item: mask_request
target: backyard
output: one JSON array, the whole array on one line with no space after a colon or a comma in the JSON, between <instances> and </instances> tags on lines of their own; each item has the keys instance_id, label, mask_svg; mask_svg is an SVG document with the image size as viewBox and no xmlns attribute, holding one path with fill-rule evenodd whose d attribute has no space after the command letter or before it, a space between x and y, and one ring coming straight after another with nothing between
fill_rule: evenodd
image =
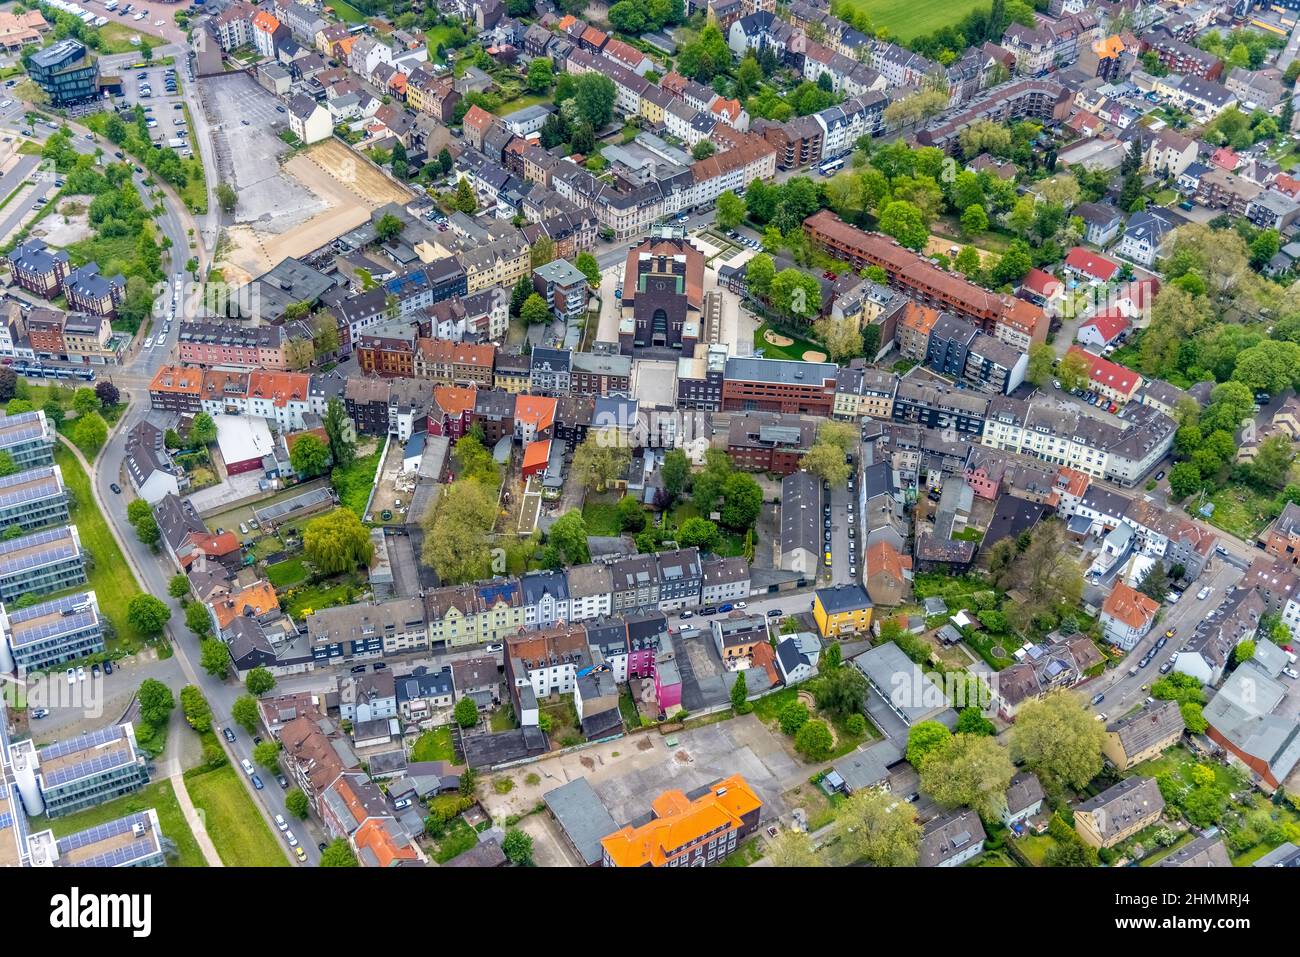
<instances>
[{"instance_id":1,"label":"backyard","mask_svg":"<svg viewBox=\"0 0 1300 957\"><path fill-rule=\"evenodd\" d=\"M610 497L608 501L596 500L605 497L591 494L583 504L582 515L589 535L598 537L613 536L622 534L616 510L617 498Z\"/></svg>"},{"instance_id":2,"label":"backyard","mask_svg":"<svg viewBox=\"0 0 1300 957\"><path fill-rule=\"evenodd\" d=\"M41 823L42 819L32 819L28 829L33 832L49 826L57 837L62 837L151 808L156 810L163 835L175 845L176 855L167 859L170 866L203 867L207 864L181 809L170 781L164 779L153 783L138 791L86 810Z\"/></svg>"},{"instance_id":3,"label":"backyard","mask_svg":"<svg viewBox=\"0 0 1300 957\"><path fill-rule=\"evenodd\" d=\"M376 476L383 450L381 446L363 457L359 456L345 469L336 467L331 476L331 481L337 493L340 504L356 513L358 517L364 517L364 513Z\"/></svg>"},{"instance_id":4,"label":"backyard","mask_svg":"<svg viewBox=\"0 0 1300 957\"><path fill-rule=\"evenodd\" d=\"M796 337L774 328L768 323L763 323L755 330L753 344L755 355L761 351L764 358L773 358L795 360L803 360L806 352L822 353L824 347L807 339ZM790 345L783 344L784 340L790 340ZM768 334L778 342L770 341Z\"/></svg>"},{"instance_id":5,"label":"backyard","mask_svg":"<svg viewBox=\"0 0 1300 957\"><path fill-rule=\"evenodd\" d=\"M412 748L410 758L414 762L435 761L444 761L455 765L456 761L451 727L439 727L423 733L417 740Z\"/></svg>"},{"instance_id":6,"label":"backyard","mask_svg":"<svg viewBox=\"0 0 1300 957\"><path fill-rule=\"evenodd\" d=\"M315 584L289 588L280 595L282 609L295 620L299 620L314 610L352 603L365 588L365 583L360 576L350 573Z\"/></svg>"},{"instance_id":7,"label":"backyard","mask_svg":"<svg viewBox=\"0 0 1300 957\"><path fill-rule=\"evenodd\" d=\"M204 815L205 826L225 866L288 866L289 862L280 843L257 811L234 765L225 765L213 770L194 769L185 773L185 783L194 804Z\"/></svg>"},{"instance_id":8,"label":"backyard","mask_svg":"<svg viewBox=\"0 0 1300 957\"><path fill-rule=\"evenodd\" d=\"M1262 492L1246 483L1231 483L1206 496L1205 501L1214 505L1213 514L1205 520L1210 524L1247 541L1253 540L1278 513L1276 497ZM1188 506L1193 510L1200 509L1200 499L1193 497Z\"/></svg>"},{"instance_id":9,"label":"backyard","mask_svg":"<svg viewBox=\"0 0 1300 957\"><path fill-rule=\"evenodd\" d=\"M65 485L71 493L70 520L77 528L82 546L92 559L88 562L87 583L75 590L94 589L101 610L114 625L116 636L107 645L110 654L129 654L139 650L146 640L127 620L127 606L140 588L93 496L88 477L73 453L59 442L54 449L55 462L60 467Z\"/></svg>"}]
</instances>

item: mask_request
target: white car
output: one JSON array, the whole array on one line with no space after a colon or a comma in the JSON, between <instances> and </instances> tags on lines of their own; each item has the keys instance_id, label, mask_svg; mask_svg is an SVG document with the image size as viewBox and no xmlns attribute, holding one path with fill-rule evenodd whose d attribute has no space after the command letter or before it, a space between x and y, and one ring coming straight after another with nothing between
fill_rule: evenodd
<instances>
[{"instance_id":1,"label":"white car","mask_svg":"<svg viewBox=\"0 0 1300 957\"><path fill-rule=\"evenodd\" d=\"M75 673L74 669L68 668L66 673L68 684L71 685L75 684L76 680Z\"/></svg>"},{"instance_id":2,"label":"white car","mask_svg":"<svg viewBox=\"0 0 1300 957\"><path fill-rule=\"evenodd\" d=\"M254 772L254 768L251 762L246 758L241 760L241 765L247 774L251 776Z\"/></svg>"},{"instance_id":3,"label":"white car","mask_svg":"<svg viewBox=\"0 0 1300 957\"><path fill-rule=\"evenodd\" d=\"M145 349L152 349L154 341L153 337L150 337L145 340L143 347Z\"/></svg>"},{"instance_id":4,"label":"white car","mask_svg":"<svg viewBox=\"0 0 1300 957\"><path fill-rule=\"evenodd\" d=\"M13 104L13 100L7 99L0 103L0 108L7 108Z\"/></svg>"},{"instance_id":5,"label":"white car","mask_svg":"<svg viewBox=\"0 0 1300 957\"><path fill-rule=\"evenodd\" d=\"M152 24L156 27L160 27L164 26L164 20L157 20Z\"/></svg>"},{"instance_id":6,"label":"white car","mask_svg":"<svg viewBox=\"0 0 1300 957\"><path fill-rule=\"evenodd\" d=\"M1203 600L1209 596L1213 589L1209 586L1204 586L1197 592L1197 600Z\"/></svg>"},{"instance_id":7,"label":"white car","mask_svg":"<svg viewBox=\"0 0 1300 957\"><path fill-rule=\"evenodd\" d=\"M1283 669L1283 674L1290 678L1295 679L1300 678L1300 674L1294 667L1287 667Z\"/></svg>"},{"instance_id":8,"label":"white car","mask_svg":"<svg viewBox=\"0 0 1300 957\"><path fill-rule=\"evenodd\" d=\"M288 826L282 815L276 814L274 817L274 821L277 827L277 829L283 832L287 831Z\"/></svg>"},{"instance_id":9,"label":"white car","mask_svg":"<svg viewBox=\"0 0 1300 957\"><path fill-rule=\"evenodd\" d=\"M286 831L285 834L286 840L290 847L298 847L298 841L291 831Z\"/></svg>"}]
</instances>

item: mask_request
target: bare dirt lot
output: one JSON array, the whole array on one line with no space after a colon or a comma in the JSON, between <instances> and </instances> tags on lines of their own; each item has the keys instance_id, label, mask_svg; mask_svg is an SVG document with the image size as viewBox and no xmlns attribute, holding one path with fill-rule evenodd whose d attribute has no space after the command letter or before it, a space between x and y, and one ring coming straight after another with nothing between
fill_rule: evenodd
<instances>
[{"instance_id":1,"label":"bare dirt lot","mask_svg":"<svg viewBox=\"0 0 1300 957\"><path fill-rule=\"evenodd\" d=\"M64 247L90 237L92 233L88 219L88 206L94 196L70 196L61 201L56 211L45 218L32 229L32 236L41 238L53 246Z\"/></svg>"},{"instance_id":2,"label":"bare dirt lot","mask_svg":"<svg viewBox=\"0 0 1300 957\"><path fill-rule=\"evenodd\" d=\"M261 223L240 223L228 231L233 246L226 262L235 269L226 268L227 281L237 282L259 274L286 257L304 255L365 222L373 209L391 202L405 202L411 195L337 140L326 140L295 155L280 169L279 177L308 194L307 209L315 212L304 220L281 224L287 227L281 230L264 229Z\"/></svg>"}]
</instances>

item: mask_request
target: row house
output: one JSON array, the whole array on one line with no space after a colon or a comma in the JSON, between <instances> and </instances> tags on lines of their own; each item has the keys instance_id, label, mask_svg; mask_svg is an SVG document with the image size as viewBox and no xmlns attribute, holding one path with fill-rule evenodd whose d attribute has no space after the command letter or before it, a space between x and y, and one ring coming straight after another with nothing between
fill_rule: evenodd
<instances>
[{"instance_id":1,"label":"row house","mask_svg":"<svg viewBox=\"0 0 1300 957\"><path fill-rule=\"evenodd\" d=\"M452 75L436 75L423 68L416 68L408 75L406 85L406 102L412 109L429 115L444 124L450 124L454 118L456 108L463 97L455 89Z\"/></svg>"},{"instance_id":2,"label":"row house","mask_svg":"<svg viewBox=\"0 0 1300 957\"><path fill-rule=\"evenodd\" d=\"M70 269L68 255L63 249L51 249L42 239L29 239L14 247L3 259L11 267L13 279L19 287L47 299L55 298L62 290L64 280Z\"/></svg>"},{"instance_id":3,"label":"row house","mask_svg":"<svg viewBox=\"0 0 1300 957\"><path fill-rule=\"evenodd\" d=\"M179 358L183 364L207 367L226 366L286 371L288 367L285 354L286 336L283 327L271 325L250 326L246 324L200 320L183 320L179 325L178 342Z\"/></svg>"},{"instance_id":4,"label":"row house","mask_svg":"<svg viewBox=\"0 0 1300 957\"><path fill-rule=\"evenodd\" d=\"M443 339L420 338L416 344L414 363L414 377L452 385L471 385L483 388L492 387L496 346L490 343L480 345Z\"/></svg>"},{"instance_id":5,"label":"row house","mask_svg":"<svg viewBox=\"0 0 1300 957\"><path fill-rule=\"evenodd\" d=\"M1171 73L1214 80L1222 76L1223 64L1219 58L1206 51L1161 32L1155 32L1142 38L1143 52L1153 51L1161 64Z\"/></svg>"},{"instance_id":6,"label":"row house","mask_svg":"<svg viewBox=\"0 0 1300 957\"><path fill-rule=\"evenodd\" d=\"M798 470L801 460L811 449L815 441L817 429L815 421L799 416L768 412L747 412L731 416L727 444L728 456L736 467L743 470L788 475Z\"/></svg>"},{"instance_id":7,"label":"row house","mask_svg":"<svg viewBox=\"0 0 1300 957\"><path fill-rule=\"evenodd\" d=\"M1089 10L1058 19L1039 18L1036 26L1029 27L1019 23L1011 23L1002 39L1001 46L1016 56L1017 73L1033 76L1074 63L1081 49L1087 48L1101 39L1101 32L1096 15Z\"/></svg>"},{"instance_id":8,"label":"row house","mask_svg":"<svg viewBox=\"0 0 1300 957\"><path fill-rule=\"evenodd\" d=\"M414 355L419 329L417 324L396 321L371 328L353 343L353 352L360 370L363 374L390 377L412 377L414 373Z\"/></svg>"},{"instance_id":9,"label":"row house","mask_svg":"<svg viewBox=\"0 0 1300 957\"><path fill-rule=\"evenodd\" d=\"M982 119L1005 125L1025 118L1047 122L1060 122L1065 120L1071 112L1072 93L1066 86L1049 78L1027 79L1023 77L990 89L958 111L946 114L918 133L915 138L920 145L937 147L949 151L958 146L962 130Z\"/></svg>"}]
</instances>

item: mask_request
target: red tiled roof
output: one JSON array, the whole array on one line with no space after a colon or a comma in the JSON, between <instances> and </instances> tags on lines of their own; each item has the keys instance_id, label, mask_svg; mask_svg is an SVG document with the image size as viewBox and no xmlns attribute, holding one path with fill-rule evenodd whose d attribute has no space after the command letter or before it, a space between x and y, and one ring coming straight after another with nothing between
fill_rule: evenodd
<instances>
[{"instance_id":1,"label":"red tiled roof","mask_svg":"<svg viewBox=\"0 0 1300 957\"><path fill-rule=\"evenodd\" d=\"M1122 622L1132 628L1142 628L1148 626L1159 609L1159 603L1122 582L1117 582L1113 590L1107 597L1102 607L1104 613Z\"/></svg>"},{"instance_id":2,"label":"red tiled roof","mask_svg":"<svg viewBox=\"0 0 1300 957\"><path fill-rule=\"evenodd\" d=\"M1094 252L1083 247L1075 246L1066 257L1065 263L1068 268L1101 281L1108 281L1114 278L1119 272L1120 268L1117 264Z\"/></svg>"},{"instance_id":3,"label":"red tiled roof","mask_svg":"<svg viewBox=\"0 0 1300 957\"><path fill-rule=\"evenodd\" d=\"M1077 354L1082 356L1088 361L1090 381L1095 385L1113 390L1125 395L1130 395L1142 378L1139 374L1121 365L1088 352L1076 345L1072 345L1066 354Z\"/></svg>"},{"instance_id":4,"label":"red tiled roof","mask_svg":"<svg viewBox=\"0 0 1300 957\"><path fill-rule=\"evenodd\" d=\"M1080 325L1080 329L1091 326L1097 330L1105 343L1111 342L1115 337L1128 328L1130 324L1127 318L1115 310L1104 314L1095 316Z\"/></svg>"}]
</instances>

